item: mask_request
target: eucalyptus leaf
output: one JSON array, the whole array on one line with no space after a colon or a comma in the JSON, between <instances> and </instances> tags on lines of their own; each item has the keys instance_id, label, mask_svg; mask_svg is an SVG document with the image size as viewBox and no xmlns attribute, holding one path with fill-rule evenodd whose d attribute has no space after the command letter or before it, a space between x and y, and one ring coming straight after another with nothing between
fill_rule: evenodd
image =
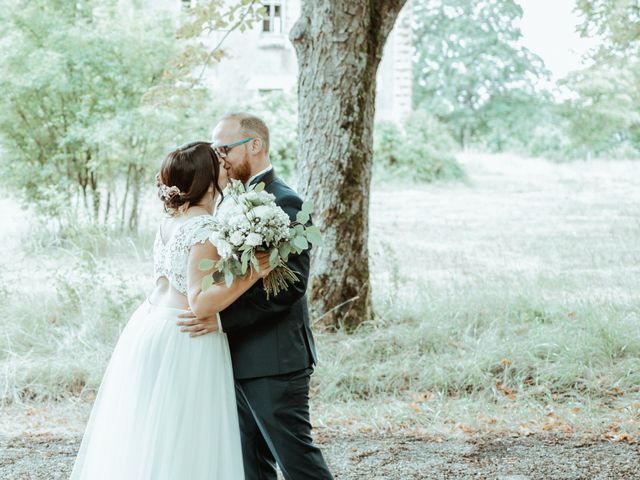
<instances>
[{"instance_id":1,"label":"eucalyptus leaf","mask_svg":"<svg viewBox=\"0 0 640 480\"><path fill-rule=\"evenodd\" d=\"M308 241L312 243L314 245L318 245L322 244L322 236L320 231L318 227L314 226L311 226L306 228L305 234Z\"/></svg>"},{"instance_id":2,"label":"eucalyptus leaf","mask_svg":"<svg viewBox=\"0 0 640 480\"><path fill-rule=\"evenodd\" d=\"M233 258L235 259L232 259L230 266L232 272L237 273L239 273L241 269L241 261L237 259Z\"/></svg>"},{"instance_id":3,"label":"eucalyptus leaf","mask_svg":"<svg viewBox=\"0 0 640 480\"><path fill-rule=\"evenodd\" d=\"M299 211L301 212L298 212L296 217L296 221L302 224L306 224L309 220L309 218L310 218L308 213L304 211Z\"/></svg>"},{"instance_id":4,"label":"eucalyptus leaf","mask_svg":"<svg viewBox=\"0 0 640 480\"><path fill-rule=\"evenodd\" d=\"M206 271L211 270L214 266L215 264L213 260L209 259L202 259L199 263L198 269L201 271Z\"/></svg>"},{"instance_id":5,"label":"eucalyptus leaf","mask_svg":"<svg viewBox=\"0 0 640 480\"><path fill-rule=\"evenodd\" d=\"M308 214L311 214L313 210L314 205L312 200L306 200L308 201L304 201L302 205L302 211Z\"/></svg>"},{"instance_id":6,"label":"eucalyptus leaf","mask_svg":"<svg viewBox=\"0 0 640 480\"><path fill-rule=\"evenodd\" d=\"M225 283L227 287L229 287L233 284L234 278L233 273L229 271L225 271Z\"/></svg>"},{"instance_id":7,"label":"eucalyptus leaf","mask_svg":"<svg viewBox=\"0 0 640 480\"><path fill-rule=\"evenodd\" d=\"M274 248L271 253L269 259L269 263L271 267L275 267L278 263L279 257L279 252L277 248Z\"/></svg>"},{"instance_id":8,"label":"eucalyptus leaf","mask_svg":"<svg viewBox=\"0 0 640 480\"><path fill-rule=\"evenodd\" d=\"M210 274L203 277L201 284L201 289L203 292L207 290L213 283L213 276Z\"/></svg>"},{"instance_id":9,"label":"eucalyptus leaf","mask_svg":"<svg viewBox=\"0 0 640 480\"><path fill-rule=\"evenodd\" d=\"M289 244L288 243L284 243L279 246L279 250L280 256L284 259L286 259L290 253L291 252L291 248Z\"/></svg>"},{"instance_id":10,"label":"eucalyptus leaf","mask_svg":"<svg viewBox=\"0 0 640 480\"><path fill-rule=\"evenodd\" d=\"M265 184L262 182L261 182L257 184L253 190L254 192L259 193L263 191L265 187Z\"/></svg>"},{"instance_id":11,"label":"eucalyptus leaf","mask_svg":"<svg viewBox=\"0 0 640 480\"><path fill-rule=\"evenodd\" d=\"M292 241L293 245L301 251L307 249L309 245L305 237L303 236L297 236Z\"/></svg>"},{"instance_id":12,"label":"eucalyptus leaf","mask_svg":"<svg viewBox=\"0 0 640 480\"><path fill-rule=\"evenodd\" d=\"M242 263L241 264L241 274L243 275L247 273L250 256L250 252L244 252L241 258Z\"/></svg>"}]
</instances>

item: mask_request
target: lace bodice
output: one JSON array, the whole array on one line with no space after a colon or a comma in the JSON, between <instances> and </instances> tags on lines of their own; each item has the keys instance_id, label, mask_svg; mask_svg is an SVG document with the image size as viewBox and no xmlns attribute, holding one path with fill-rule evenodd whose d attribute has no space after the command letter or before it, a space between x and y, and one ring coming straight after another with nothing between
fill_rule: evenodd
<instances>
[{"instance_id":1,"label":"lace bodice","mask_svg":"<svg viewBox=\"0 0 640 480\"><path fill-rule=\"evenodd\" d=\"M213 215L198 215L188 219L182 224L178 226L173 235L165 244L162 239L159 227L156 235L153 252L154 260L154 276L155 282L160 276L165 276L176 290L186 295L187 289L187 279L188 257L190 248L197 243L204 243L212 232Z\"/></svg>"}]
</instances>

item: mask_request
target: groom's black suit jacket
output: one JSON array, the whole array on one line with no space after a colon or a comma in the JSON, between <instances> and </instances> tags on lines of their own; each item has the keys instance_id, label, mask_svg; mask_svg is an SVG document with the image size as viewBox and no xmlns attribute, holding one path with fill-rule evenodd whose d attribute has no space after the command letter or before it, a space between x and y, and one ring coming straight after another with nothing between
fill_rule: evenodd
<instances>
[{"instance_id":1,"label":"groom's black suit jacket","mask_svg":"<svg viewBox=\"0 0 640 480\"><path fill-rule=\"evenodd\" d=\"M235 379L257 378L288 373L303 369L317 362L317 358L313 336L310 328L306 292L309 275L309 249L298 255L290 255L287 263L289 267L297 273L300 280L285 290L267 300L262 282L258 281L234 303L220 313L222 330L227 333L232 360ZM301 210L302 200L294 190L276 176L273 169L254 180L252 184L264 182L266 191L275 196L275 202L295 221L297 213Z\"/></svg>"}]
</instances>

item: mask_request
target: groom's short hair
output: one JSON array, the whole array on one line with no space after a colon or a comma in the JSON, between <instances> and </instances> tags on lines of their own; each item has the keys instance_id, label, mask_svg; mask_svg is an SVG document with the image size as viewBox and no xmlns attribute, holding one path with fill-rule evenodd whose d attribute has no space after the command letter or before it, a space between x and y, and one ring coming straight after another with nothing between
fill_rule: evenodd
<instances>
[{"instance_id":1,"label":"groom's short hair","mask_svg":"<svg viewBox=\"0 0 640 480\"><path fill-rule=\"evenodd\" d=\"M224 116L221 120L237 120L244 136L249 137L260 138L264 145L266 154L268 153L270 144L269 131L268 127L262 119L252 114L244 112L236 112L234 113L230 113Z\"/></svg>"}]
</instances>

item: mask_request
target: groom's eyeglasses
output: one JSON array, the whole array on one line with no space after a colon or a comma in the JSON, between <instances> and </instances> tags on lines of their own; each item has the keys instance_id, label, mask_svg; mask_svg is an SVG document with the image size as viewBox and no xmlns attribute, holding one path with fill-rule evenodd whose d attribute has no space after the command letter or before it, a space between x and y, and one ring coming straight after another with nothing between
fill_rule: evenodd
<instances>
[{"instance_id":1,"label":"groom's eyeglasses","mask_svg":"<svg viewBox=\"0 0 640 480\"><path fill-rule=\"evenodd\" d=\"M214 150L220 158L225 158L230 150L235 147L248 142L254 139L253 137L251 137L229 144L225 145L213 146Z\"/></svg>"}]
</instances>

